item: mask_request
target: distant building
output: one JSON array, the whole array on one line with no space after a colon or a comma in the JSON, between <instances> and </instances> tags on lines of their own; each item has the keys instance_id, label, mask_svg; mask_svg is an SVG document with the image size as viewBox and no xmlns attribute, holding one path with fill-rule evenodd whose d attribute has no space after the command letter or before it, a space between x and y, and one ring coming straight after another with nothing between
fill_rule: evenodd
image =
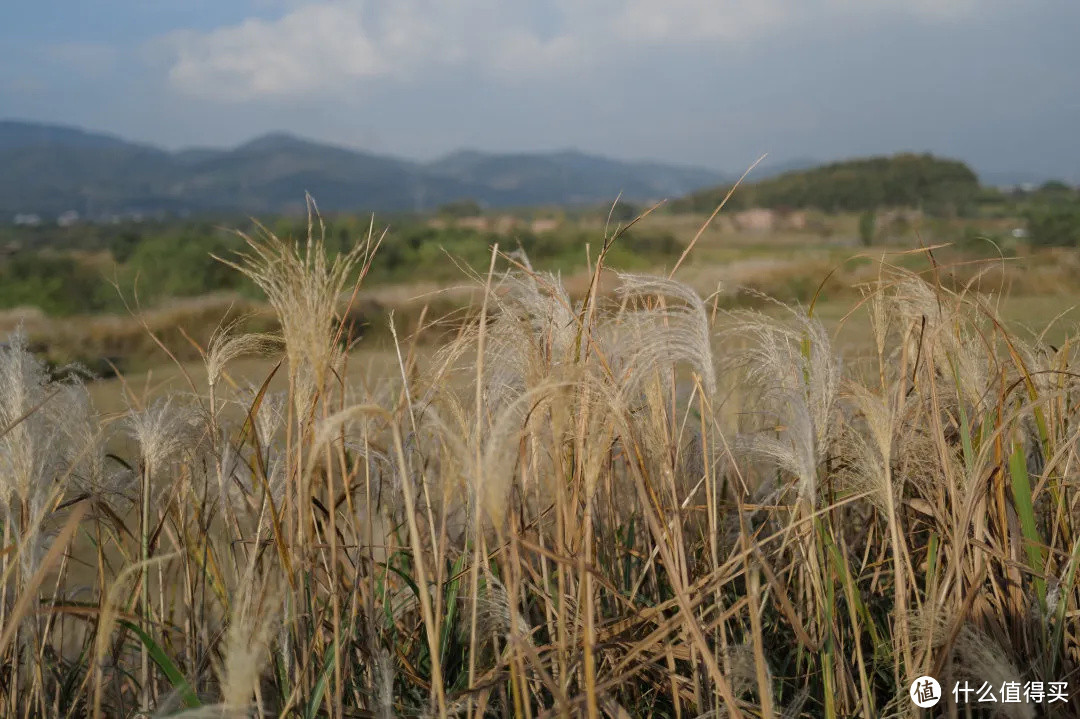
<instances>
[{"instance_id":1,"label":"distant building","mask_svg":"<svg viewBox=\"0 0 1080 719\"><path fill-rule=\"evenodd\" d=\"M514 231L519 226L519 219L510 214L505 214L497 217L494 223L494 232L501 235L507 235Z\"/></svg>"},{"instance_id":2,"label":"distant building","mask_svg":"<svg viewBox=\"0 0 1080 719\"><path fill-rule=\"evenodd\" d=\"M783 227L789 230L802 231L807 229L809 224L808 212L801 210L794 210L781 213L780 221Z\"/></svg>"},{"instance_id":3,"label":"distant building","mask_svg":"<svg viewBox=\"0 0 1080 719\"><path fill-rule=\"evenodd\" d=\"M17 226L24 226L35 227L41 224L41 219L38 214L28 213L19 213L14 216L13 223Z\"/></svg>"},{"instance_id":4,"label":"distant building","mask_svg":"<svg viewBox=\"0 0 1080 719\"><path fill-rule=\"evenodd\" d=\"M738 229L746 231L765 232L773 230L776 225L776 214L773 210L764 208L752 208L735 214L733 219Z\"/></svg>"},{"instance_id":5,"label":"distant building","mask_svg":"<svg viewBox=\"0 0 1080 719\"><path fill-rule=\"evenodd\" d=\"M530 226L530 229L533 234L541 234L559 229L560 221L556 218L538 218L533 220Z\"/></svg>"},{"instance_id":6,"label":"distant building","mask_svg":"<svg viewBox=\"0 0 1080 719\"><path fill-rule=\"evenodd\" d=\"M133 210L120 213L115 213L101 219L115 225L127 222L141 223L143 220L143 212ZM182 218L186 218L190 213L184 210L177 214Z\"/></svg>"},{"instance_id":7,"label":"distant building","mask_svg":"<svg viewBox=\"0 0 1080 719\"><path fill-rule=\"evenodd\" d=\"M911 230L919 226L924 216L921 210L910 208L895 208L877 214L875 218L875 233L883 234L887 238L901 237L910 234Z\"/></svg>"},{"instance_id":8,"label":"distant building","mask_svg":"<svg viewBox=\"0 0 1080 719\"><path fill-rule=\"evenodd\" d=\"M913 224L921 221L925 218L922 210L915 208L896 208L882 213L878 216L888 222L905 222Z\"/></svg>"},{"instance_id":9,"label":"distant building","mask_svg":"<svg viewBox=\"0 0 1080 719\"><path fill-rule=\"evenodd\" d=\"M459 228L468 229L480 232L487 232L490 228L490 223L489 219L483 216L477 216L475 217L464 217L460 218L455 221L455 226Z\"/></svg>"},{"instance_id":10,"label":"distant building","mask_svg":"<svg viewBox=\"0 0 1080 719\"><path fill-rule=\"evenodd\" d=\"M79 213L74 210L68 210L57 217L57 224L61 227L68 227L73 225L79 221L80 217Z\"/></svg>"}]
</instances>

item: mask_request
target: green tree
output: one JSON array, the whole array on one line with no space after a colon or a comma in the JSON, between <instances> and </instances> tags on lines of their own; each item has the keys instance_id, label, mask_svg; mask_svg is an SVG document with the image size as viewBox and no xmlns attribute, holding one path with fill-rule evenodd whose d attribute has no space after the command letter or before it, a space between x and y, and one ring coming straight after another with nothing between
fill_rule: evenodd
<instances>
[{"instance_id":1,"label":"green tree","mask_svg":"<svg viewBox=\"0 0 1080 719\"><path fill-rule=\"evenodd\" d=\"M738 188L727 206L731 211L747 206L802 208L814 208L829 212L858 212L887 207L905 207L922 208L932 214L952 214L966 211L975 203L980 191L977 175L960 161L938 158L928 154L900 154L889 157L873 157L846 161L788 173ZM730 189L729 185L697 193L674 203L673 209L708 211L717 205Z\"/></svg>"},{"instance_id":2,"label":"green tree","mask_svg":"<svg viewBox=\"0 0 1080 719\"><path fill-rule=\"evenodd\" d=\"M198 233L189 231L176 234L161 235L144 240L133 252L125 268L125 282L134 283L137 276L140 295L148 299L166 297L195 296L213 291L243 288L247 286L241 275L212 256L227 258L240 247L241 240L231 233L223 232Z\"/></svg>"},{"instance_id":3,"label":"green tree","mask_svg":"<svg viewBox=\"0 0 1080 719\"><path fill-rule=\"evenodd\" d=\"M110 238L108 245L109 250L116 262L121 263L127 262L143 240L141 233L134 229L125 229L118 234Z\"/></svg>"},{"instance_id":4,"label":"green tree","mask_svg":"<svg viewBox=\"0 0 1080 719\"><path fill-rule=\"evenodd\" d=\"M460 218L480 216L483 212L481 207L474 199L463 199L447 203L439 207L437 213L443 216L453 218Z\"/></svg>"},{"instance_id":5,"label":"green tree","mask_svg":"<svg viewBox=\"0 0 1080 719\"><path fill-rule=\"evenodd\" d=\"M1033 244L1048 246L1080 246L1080 202L1062 205L1048 205L1030 210L1026 217L1030 239Z\"/></svg>"},{"instance_id":6,"label":"green tree","mask_svg":"<svg viewBox=\"0 0 1080 719\"><path fill-rule=\"evenodd\" d=\"M611 221L615 223L625 224L636 218L642 212L639 208L633 204L620 200L612 206L611 213Z\"/></svg>"},{"instance_id":7,"label":"green tree","mask_svg":"<svg viewBox=\"0 0 1080 719\"><path fill-rule=\"evenodd\" d=\"M103 290L109 286L97 271L68 256L58 256L37 252L20 252L0 264L0 307L34 306L51 315L68 315L78 313L99 311L110 308L110 295Z\"/></svg>"}]
</instances>

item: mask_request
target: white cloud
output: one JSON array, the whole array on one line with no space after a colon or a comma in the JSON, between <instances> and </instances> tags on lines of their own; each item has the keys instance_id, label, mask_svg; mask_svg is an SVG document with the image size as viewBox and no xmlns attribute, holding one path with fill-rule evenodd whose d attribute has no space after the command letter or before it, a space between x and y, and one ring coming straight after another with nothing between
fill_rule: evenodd
<instances>
[{"instance_id":1,"label":"white cloud","mask_svg":"<svg viewBox=\"0 0 1080 719\"><path fill-rule=\"evenodd\" d=\"M319 3L291 12L276 21L249 19L236 26L217 29L206 34L182 32L171 37L177 55L169 73L170 80L179 88L192 94L235 100L319 92L339 85L342 81L369 78L386 73L389 68L366 32L361 12L344 3Z\"/></svg>"},{"instance_id":2,"label":"white cloud","mask_svg":"<svg viewBox=\"0 0 1080 719\"><path fill-rule=\"evenodd\" d=\"M328 0L293 4L276 20L252 19L205 33L180 32L168 38L174 53L169 74L172 85L190 94L235 101L347 92L366 81L384 77L407 79L446 67L459 67L507 81L580 73L619 54L633 53L639 47L661 47L710 42L737 43L754 41L764 33L799 25L816 16L835 17L838 22L888 12L932 20L952 20L970 13L982 0L546 0L557 26L541 33L524 6L510 0L379 0Z\"/></svg>"}]
</instances>

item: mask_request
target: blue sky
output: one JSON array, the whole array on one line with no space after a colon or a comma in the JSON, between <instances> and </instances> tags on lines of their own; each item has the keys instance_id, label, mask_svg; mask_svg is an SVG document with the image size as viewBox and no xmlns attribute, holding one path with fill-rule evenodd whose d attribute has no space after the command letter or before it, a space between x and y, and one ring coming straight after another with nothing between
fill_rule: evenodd
<instances>
[{"instance_id":1,"label":"blue sky","mask_svg":"<svg viewBox=\"0 0 1080 719\"><path fill-rule=\"evenodd\" d=\"M927 150L964 159L984 173L1028 172L1080 181L1080 44L1080 4L1072 0L637 0L329 0L169 1L163 0L47 1L7 4L0 12L0 116L78 125L168 147L233 144L276 129L368 150L425 159L462 147L501 151L576 148L622 158L652 158L737 171L766 151L772 160L821 159L905 150Z\"/></svg>"}]
</instances>

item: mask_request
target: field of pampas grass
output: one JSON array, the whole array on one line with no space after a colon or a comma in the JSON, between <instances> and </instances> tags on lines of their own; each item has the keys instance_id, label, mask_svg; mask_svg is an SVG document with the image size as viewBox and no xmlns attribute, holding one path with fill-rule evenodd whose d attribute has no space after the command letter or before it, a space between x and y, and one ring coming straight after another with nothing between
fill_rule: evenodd
<instances>
[{"instance_id":1,"label":"field of pampas grass","mask_svg":"<svg viewBox=\"0 0 1080 719\"><path fill-rule=\"evenodd\" d=\"M392 327L398 371L395 380L363 385L349 383L350 343L339 300L354 296L380 240L368 236L350 253L327 257L316 224L299 244L267 235L248 238L248 253L224 259L259 285L278 316L279 335L245 335L228 323L202 349L207 369L183 391L147 404L129 391L127 413L101 416L75 372L57 380L15 334L0 348L0 715L7 717L639 717L919 717L907 691L915 677L935 675L943 688L942 716L1080 716L1080 692L1058 702L954 705L951 686L1080 682L1078 394L1076 345L1013 337L995 312L1000 300L944 283L930 253L922 274L882 260L856 308L870 317L872 357L846 364L810 305L771 312L726 312L679 281L679 274L626 275L604 266L618 232L606 236L586 292L569 295L557 276L534 271L523 256L498 252L475 277L479 290L469 323L455 322L421 372L416 351L419 334L439 327ZM267 377L233 377L230 364L254 353L277 363Z\"/></svg>"}]
</instances>

